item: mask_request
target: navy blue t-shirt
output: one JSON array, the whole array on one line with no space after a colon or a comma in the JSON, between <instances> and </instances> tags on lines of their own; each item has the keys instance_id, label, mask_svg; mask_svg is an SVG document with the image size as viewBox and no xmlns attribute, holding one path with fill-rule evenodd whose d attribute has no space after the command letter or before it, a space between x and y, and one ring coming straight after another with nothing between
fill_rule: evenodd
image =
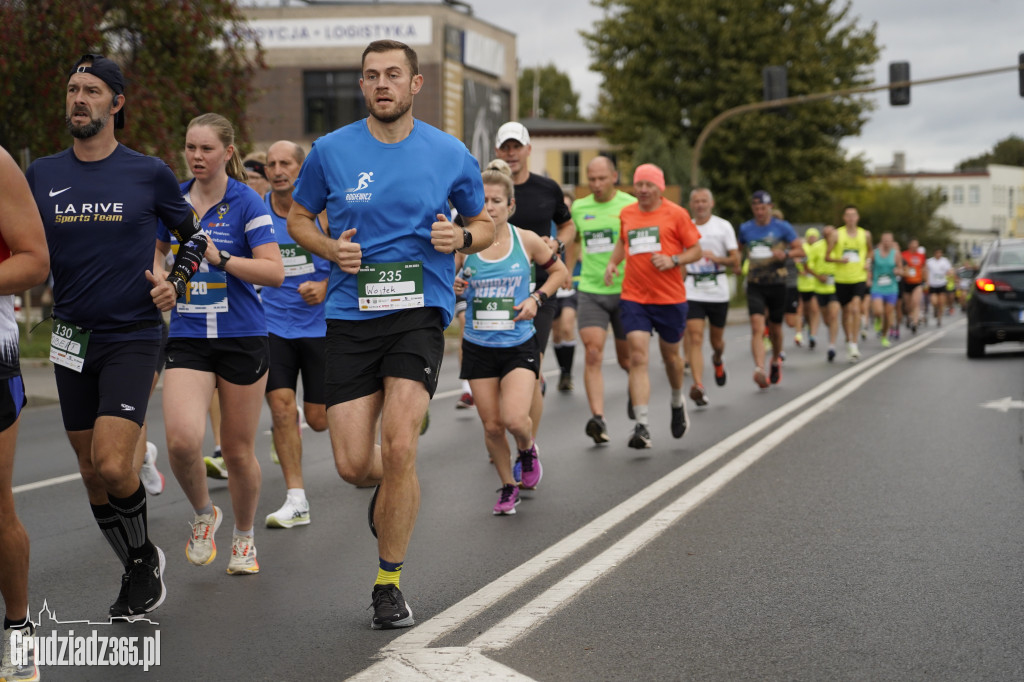
<instances>
[{"instance_id":1,"label":"navy blue t-shirt","mask_svg":"<svg viewBox=\"0 0 1024 682\"><path fill-rule=\"evenodd\" d=\"M177 226L192 216L192 210L183 199L176 179L165 162L120 145L103 161L81 162L70 148L32 163L26 175L41 215L50 252L55 317L95 332L94 338L104 339L104 332L117 332L152 321L156 325L162 318L150 295L152 287L144 273L153 268L158 221ZM160 333L156 326L139 333L144 336Z\"/></svg>"}]
</instances>

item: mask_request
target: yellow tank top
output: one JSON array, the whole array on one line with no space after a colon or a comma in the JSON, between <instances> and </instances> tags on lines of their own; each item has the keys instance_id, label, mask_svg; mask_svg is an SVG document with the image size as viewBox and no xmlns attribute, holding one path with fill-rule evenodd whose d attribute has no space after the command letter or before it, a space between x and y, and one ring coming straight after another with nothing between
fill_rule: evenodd
<instances>
[{"instance_id":1,"label":"yellow tank top","mask_svg":"<svg viewBox=\"0 0 1024 682\"><path fill-rule=\"evenodd\" d=\"M837 230L838 240L831 253L832 258L847 258L848 263L835 263L835 282L842 284L853 284L866 281L867 277L866 264L868 251L867 242L867 231L858 226L854 237L850 237L845 226Z\"/></svg>"}]
</instances>

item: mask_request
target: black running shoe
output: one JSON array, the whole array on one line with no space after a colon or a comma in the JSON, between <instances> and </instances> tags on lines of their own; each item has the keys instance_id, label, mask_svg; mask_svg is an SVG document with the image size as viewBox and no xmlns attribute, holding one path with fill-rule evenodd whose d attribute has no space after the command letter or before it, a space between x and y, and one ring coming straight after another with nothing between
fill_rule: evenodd
<instances>
[{"instance_id":1,"label":"black running shoe","mask_svg":"<svg viewBox=\"0 0 1024 682\"><path fill-rule=\"evenodd\" d=\"M166 596L166 589L163 579L163 575L165 567L165 557L163 551L157 546L152 555L146 559L135 559L129 569L129 583L127 600L129 613L128 619L153 611L162 604Z\"/></svg>"},{"instance_id":2,"label":"black running shoe","mask_svg":"<svg viewBox=\"0 0 1024 682\"><path fill-rule=\"evenodd\" d=\"M574 389L574 382L571 373L566 372L562 372L559 379L558 386L558 390L563 393L572 392Z\"/></svg>"},{"instance_id":3,"label":"black running shoe","mask_svg":"<svg viewBox=\"0 0 1024 682\"><path fill-rule=\"evenodd\" d=\"M628 443L629 447L636 449L647 449L651 448L652 444L651 438L648 430L646 426L639 423L635 425L634 432Z\"/></svg>"},{"instance_id":4,"label":"black running shoe","mask_svg":"<svg viewBox=\"0 0 1024 682\"><path fill-rule=\"evenodd\" d=\"M674 438L681 438L685 433L688 427L688 423L685 404L685 402L680 407L671 407L671 433Z\"/></svg>"},{"instance_id":5,"label":"black running shoe","mask_svg":"<svg viewBox=\"0 0 1024 682\"><path fill-rule=\"evenodd\" d=\"M412 610L407 604L399 588L391 583L387 585L375 585L372 594L372 607L374 611L374 615L371 621L371 628L375 630L402 628L414 625Z\"/></svg>"},{"instance_id":6,"label":"black running shoe","mask_svg":"<svg viewBox=\"0 0 1024 682\"><path fill-rule=\"evenodd\" d=\"M117 598L114 603L110 606L109 615L111 619L125 618L130 615L128 599L130 580L130 573L126 570L121 579L121 587Z\"/></svg>"},{"instance_id":7,"label":"black running shoe","mask_svg":"<svg viewBox=\"0 0 1024 682\"><path fill-rule=\"evenodd\" d=\"M714 372L716 384L721 387L725 385L727 380L727 374L723 363L720 359L717 363L713 361Z\"/></svg>"},{"instance_id":8,"label":"black running shoe","mask_svg":"<svg viewBox=\"0 0 1024 682\"><path fill-rule=\"evenodd\" d=\"M600 444L608 442L609 438L605 424L602 418L594 415L586 424L586 435L592 438L596 444Z\"/></svg>"},{"instance_id":9,"label":"black running shoe","mask_svg":"<svg viewBox=\"0 0 1024 682\"><path fill-rule=\"evenodd\" d=\"M376 539L378 537L375 527L374 520L375 507L378 495L379 493L380 485L378 484L375 488L368 507L368 522L371 532Z\"/></svg>"}]
</instances>

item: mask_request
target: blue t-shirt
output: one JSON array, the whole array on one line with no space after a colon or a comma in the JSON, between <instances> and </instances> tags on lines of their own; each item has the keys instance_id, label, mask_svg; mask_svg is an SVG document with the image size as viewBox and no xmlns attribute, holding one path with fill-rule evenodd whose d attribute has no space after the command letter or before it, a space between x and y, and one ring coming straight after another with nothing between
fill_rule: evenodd
<instances>
[{"instance_id":1,"label":"blue t-shirt","mask_svg":"<svg viewBox=\"0 0 1024 682\"><path fill-rule=\"evenodd\" d=\"M470 254L465 260L461 276L468 282L465 294L467 301L466 320L462 338L480 346L499 348L513 347L522 344L535 334L533 319L512 322L518 313L511 307L522 302L531 294L531 262L524 249L518 229L510 225L512 236L511 243L503 256L495 260L488 260L478 254Z\"/></svg>"},{"instance_id":2,"label":"blue t-shirt","mask_svg":"<svg viewBox=\"0 0 1024 682\"><path fill-rule=\"evenodd\" d=\"M264 310L253 285L210 265L205 259L189 284L186 295L180 299L171 314L170 338L229 338L268 335ZM201 228L212 240L217 249L227 251L234 256L251 257L253 247L276 242L271 218L259 194L243 183L229 177L224 197L201 217ZM159 239L177 248L177 244L166 227L160 224ZM189 189L194 179L180 184L179 194L187 199Z\"/></svg>"},{"instance_id":3,"label":"blue t-shirt","mask_svg":"<svg viewBox=\"0 0 1024 682\"><path fill-rule=\"evenodd\" d=\"M798 238L795 230L789 222L772 217L769 223L763 226L759 225L753 220L746 221L740 227L738 233L738 242L748 248L749 271L747 277L748 282L763 285L786 285L790 269L785 262L775 260L771 250L772 246L781 243L787 246Z\"/></svg>"},{"instance_id":4,"label":"blue t-shirt","mask_svg":"<svg viewBox=\"0 0 1024 682\"><path fill-rule=\"evenodd\" d=\"M360 297L366 293L369 279L390 285L390 279L401 277L422 277L422 306L441 308L444 326L451 322L454 305L454 256L436 251L430 243L431 225L439 214L450 215L449 200L461 215L476 216L484 210L483 188L479 164L461 141L417 119L409 136L395 144L382 143L371 136L365 119L341 128L317 140L301 169L293 199L314 215L327 209L330 236L336 240L344 230L357 229L352 241L361 245L364 288L360 291L359 276L343 272L332 262L326 305L327 319L363 320L383 316L396 311L376 304L360 306ZM413 296L402 287L394 287L405 296ZM406 264L400 269L382 264Z\"/></svg>"},{"instance_id":5,"label":"blue t-shirt","mask_svg":"<svg viewBox=\"0 0 1024 682\"><path fill-rule=\"evenodd\" d=\"M152 287L144 273L152 270L159 220L177 227L192 216L192 210L183 199L173 173L163 161L119 145L111 155L97 162L82 162L70 149L37 160L28 168L27 177L43 221L51 259L55 317L94 332L92 338L99 340L159 338L161 315L150 295ZM153 326L126 334L115 331L149 324Z\"/></svg>"},{"instance_id":6,"label":"blue t-shirt","mask_svg":"<svg viewBox=\"0 0 1024 682\"><path fill-rule=\"evenodd\" d=\"M285 273L284 283L279 287L267 287L262 289L261 294L269 332L279 337L291 339L326 336L325 303L308 305L297 290L299 285L307 281L321 282L329 278L330 262L311 253L296 244L287 231L287 218L278 215L272 208L270 192L265 197L266 208L273 222L274 233L280 247Z\"/></svg>"}]
</instances>

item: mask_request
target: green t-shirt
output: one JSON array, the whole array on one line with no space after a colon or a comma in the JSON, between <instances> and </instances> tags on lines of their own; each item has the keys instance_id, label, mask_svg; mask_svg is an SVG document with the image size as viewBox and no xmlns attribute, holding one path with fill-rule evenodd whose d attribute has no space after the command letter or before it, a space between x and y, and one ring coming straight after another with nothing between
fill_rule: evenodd
<instances>
[{"instance_id":1,"label":"green t-shirt","mask_svg":"<svg viewBox=\"0 0 1024 682\"><path fill-rule=\"evenodd\" d=\"M602 203L596 201L592 195L576 200L573 204L571 210L572 217L581 241L581 267L578 290L586 293L599 294L620 294L625 268L625 261L620 265L619 274L610 287L604 285L604 273L619 235L621 226L619 216L623 208L636 202L636 198L626 192L618 191L610 201Z\"/></svg>"}]
</instances>

